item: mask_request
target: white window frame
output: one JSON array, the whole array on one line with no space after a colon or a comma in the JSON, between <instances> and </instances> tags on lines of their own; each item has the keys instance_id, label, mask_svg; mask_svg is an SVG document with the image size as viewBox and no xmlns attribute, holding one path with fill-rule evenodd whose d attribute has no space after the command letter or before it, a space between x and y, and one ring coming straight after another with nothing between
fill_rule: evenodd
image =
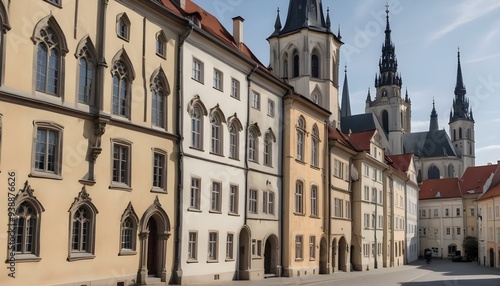
<instances>
[{"instance_id":1,"label":"white window frame","mask_svg":"<svg viewBox=\"0 0 500 286\"><path fill-rule=\"evenodd\" d=\"M221 211L222 191L222 183L218 181L212 181L211 187L210 200L210 212L220 213Z\"/></svg>"},{"instance_id":2,"label":"white window frame","mask_svg":"<svg viewBox=\"0 0 500 286\"><path fill-rule=\"evenodd\" d=\"M218 70L219 69L214 69L213 74L213 88L220 91L223 91L223 75L222 71Z\"/></svg>"},{"instance_id":3,"label":"white window frame","mask_svg":"<svg viewBox=\"0 0 500 286\"><path fill-rule=\"evenodd\" d=\"M204 66L203 62L198 59L194 58L193 57L192 66L192 79L201 83L203 83L204 71Z\"/></svg>"}]
</instances>

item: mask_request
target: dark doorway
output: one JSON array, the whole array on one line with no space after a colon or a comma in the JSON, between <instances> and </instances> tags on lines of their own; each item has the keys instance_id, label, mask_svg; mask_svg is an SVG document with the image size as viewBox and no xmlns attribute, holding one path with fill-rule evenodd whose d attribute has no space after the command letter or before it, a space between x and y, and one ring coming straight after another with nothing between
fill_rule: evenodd
<instances>
[{"instance_id":1,"label":"dark doorway","mask_svg":"<svg viewBox=\"0 0 500 286\"><path fill-rule=\"evenodd\" d=\"M326 239L324 237L321 239L320 246L320 266L319 268L320 274L327 274L329 273L327 265L328 263L328 248Z\"/></svg>"},{"instance_id":2,"label":"dark doorway","mask_svg":"<svg viewBox=\"0 0 500 286\"><path fill-rule=\"evenodd\" d=\"M338 254L338 270L341 271L346 271L346 256L347 246L346 241L344 237L341 237L339 241Z\"/></svg>"},{"instance_id":3,"label":"dark doorway","mask_svg":"<svg viewBox=\"0 0 500 286\"><path fill-rule=\"evenodd\" d=\"M155 219L152 217L148 220L147 229L149 231L148 238L147 267L148 271L148 275L152 275L157 276L158 272L158 251L157 247L158 237L157 225Z\"/></svg>"},{"instance_id":4,"label":"dark doorway","mask_svg":"<svg viewBox=\"0 0 500 286\"><path fill-rule=\"evenodd\" d=\"M249 251L250 249L250 235L247 229L246 228L242 228L240 232L239 239L238 265L238 279L241 280L247 280L249 279L248 275L248 271L250 267Z\"/></svg>"},{"instance_id":5,"label":"dark doorway","mask_svg":"<svg viewBox=\"0 0 500 286\"><path fill-rule=\"evenodd\" d=\"M266 276L271 276L275 275L277 276L277 243L277 239L275 235L270 235L266 240L264 254L264 264L265 272Z\"/></svg>"},{"instance_id":6,"label":"dark doorway","mask_svg":"<svg viewBox=\"0 0 500 286\"><path fill-rule=\"evenodd\" d=\"M495 254L493 249L491 248L490 247L489 253L489 257L490 267L495 267Z\"/></svg>"}]
</instances>

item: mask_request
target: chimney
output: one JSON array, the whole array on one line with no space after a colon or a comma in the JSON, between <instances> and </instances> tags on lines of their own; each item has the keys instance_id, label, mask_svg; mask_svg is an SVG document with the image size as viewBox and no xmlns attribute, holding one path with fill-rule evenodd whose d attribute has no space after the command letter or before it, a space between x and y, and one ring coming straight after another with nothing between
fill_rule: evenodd
<instances>
[{"instance_id":1,"label":"chimney","mask_svg":"<svg viewBox=\"0 0 500 286\"><path fill-rule=\"evenodd\" d=\"M237 16L237 17L232 18L233 22L233 36L234 40L238 46L239 47L242 42L243 44L243 24L244 20L241 16Z\"/></svg>"}]
</instances>

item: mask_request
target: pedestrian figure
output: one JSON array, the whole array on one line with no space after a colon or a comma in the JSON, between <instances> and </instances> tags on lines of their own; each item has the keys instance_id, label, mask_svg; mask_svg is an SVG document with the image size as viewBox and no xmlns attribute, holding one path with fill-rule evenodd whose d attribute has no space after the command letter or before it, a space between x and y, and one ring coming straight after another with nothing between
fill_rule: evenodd
<instances>
[{"instance_id":1,"label":"pedestrian figure","mask_svg":"<svg viewBox=\"0 0 500 286\"><path fill-rule=\"evenodd\" d=\"M424 253L427 264L430 264L432 253L430 249L426 249Z\"/></svg>"}]
</instances>

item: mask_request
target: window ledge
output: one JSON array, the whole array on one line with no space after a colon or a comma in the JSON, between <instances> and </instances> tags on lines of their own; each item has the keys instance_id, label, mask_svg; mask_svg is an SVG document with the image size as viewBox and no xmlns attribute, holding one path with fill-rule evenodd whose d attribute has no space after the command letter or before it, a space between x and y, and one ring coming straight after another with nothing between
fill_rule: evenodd
<instances>
[{"instance_id":1,"label":"window ledge","mask_svg":"<svg viewBox=\"0 0 500 286\"><path fill-rule=\"evenodd\" d=\"M239 217L240 215L240 214L232 212L228 212L228 215L231 216L235 216Z\"/></svg>"},{"instance_id":2,"label":"window ledge","mask_svg":"<svg viewBox=\"0 0 500 286\"><path fill-rule=\"evenodd\" d=\"M202 211L202 210L195 208L189 207L187 210L187 211L201 213Z\"/></svg>"},{"instance_id":3,"label":"window ledge","mask_svg":"<svg viewBox=\"0 0 500 286\"><path fill-rule=\"evenodd\" d=\"M309 261L316 261L316 258L310 258Z\"/></svg>"},{"instance_id":4,"label":"window ledge","mask_svg":"<svg viewBox=\"0 0 500 286\"><path fill-rule=\"evenodd\" d=\"M35 262L39 262L42 258L37 256L33 254L22 254L16 253L13 261L6 260L5 263L9 263L12 262L16 263Z\"/></svg>"},{"instance_id":5,"label":"window ledge","mask_svg":"<svg viewBox=\"0 0 500 286\"><path fill-rule=\"evenodd\" d=\"M252 257L252 260L258 260L262 259L262 256L256 256Z\"/></svg>"},{"instance_id":6,"label":"window ledge","mask_svg":"<svg viewBox=\"0 0 500 286\"><path fill-rule=\"evenodd\" d=\"M294 212L294 215L301 216L305 216L305 214L304 213L300 213Z\"/></svg>"},{"instance_id":7,"label":"window ledge","mask_svg":"<svg viewBox=\"0 0 500 286\"><path fill-rule=\"evenodd\" d=\"M223 92L223 89L217 88L218 87L214 87L212 88L220 92Z\"/></svg>"},{"instance_id":8,"label":"window ledge","mask_svg":"<svg viewBox=\"0 0 500 286\"><path fill-rule=\"evenodd\" d=\"M322 218L316 215L310 215L309 217L313 219L320 219Z\"/></svg>"},{"instance_id":9,"label":"window ledge","mask_svg":"<svg viewBox=\"0 0 500 286\"><path fill-rule=\"evenodd\" d=\"M207 263L217 263L220 261L216 260L207 260Z\"/></svg>"},{"instance_id":10,"label":"window ledge","mask_svg":"<svg viewBox=\"0 0 500 286\"><path fill-rule=\"evenodd\" d=\"M295 258L295 261L299 262L305 260L302 258Z\"/></svg>"},{"instance_id":11,"label":"window ledge","mask_svg":"<svg viewBox=\"0 0 500 286\"><path fill-rule=\"evenodd\" d=\"M132 188L128 185L124 183L114 182L113 181L109 187L109 189L113 189L127 191L132 191Z\"/></svg>"},{"instance_id":12,"label":"window ledge","mask_svg":"<svg viewBox=\"0 0 500 286\"><path fill-rule=\"evenodd\" d=\"M61 180L63 179L62 176L54 173L50 173L41 171L32 171L29 175L29 177L39 178L43 178L57 180Z\"/></svg>"},{"instance_id":13,"label":"window ledge","mask_svg":"<svg viewBox=\"0 0 500 286\"><path fill-rule=\"evenodd\" d=\"M197 79L192 77L192 81L193 80L201 84L203 84L205 83L201 80L199 80Z\"/></svg>"},{"instance_id":14,"label":"window ledge","mask_svg":"<svg viewBox=\"0 0 500 286\"><path fill-rule=\"evenodd\" d=\"M117 33L117 37L120 39L125 40L123 41L129 42L129 38L128 37L124 37ZM130 29L129 30L130 32Z\"/></svg>"},{"instance_id":15,"label":"window ledge","mask_svg":"<svg viewBox=\"0 0 500 286\"><path fill-rule=\"evenodd\" d=\"M310 165L310 168L317 170L321 170L320 169L318 166Z\"/></svg>"},{"instance_id":16,"label":"window ledge","mask_svg":"<svg viewBox=\"0 0 500 286\"><path fill-rule=\"evenodd\" d=\"M209 154L221 157L224 157L224 155L220 153L210 152L209 153Z\"/></svg>"},{"instance_id":17,"label":"window ledge","mask_svg":"<svg viewBox=\"0 0 500 286\"><path fill-rule=\"evenodd\" d=\"M83 260L92 259L96 258L94 257L96 256L90 253L70 253L70 255L67 259L67 261L71 262L74 261Z\"/></svg>"},{"instance_id":18,"label":"window ledge","mask_svg":"<svg viewBox=\"0 0 500 286\"><path fill-rule=\"evenodd\" d=\"M217 210L210 210L209 213L218 214L222 214L222 212Z\"/></svg>"},{"instance_id":19,"label":"window ledge","mask_svg":"<svg viewBox=\"0 0 500 286\"><path fill-rule=\"evenodd\" d=\"M204 152L204 149L197 147L194 146L190 146L189 149L195 150L199 151Z\"/></svg>"},{"instance_id":20,"label":"window ledge","mask_svg":"<svg viewBox=\"0 0 500 286\"><path fill-rule=\"evenodd\" d=\"M166 128L164 127L159 126L154 124L153 125L152 123L151 128L154 130L162 132L167 132Z\"/></svg>"},{"instance_id":21,"label":"window ledge","mask_svg":"<svg viewBox=\"0 0 500 286\"><path fill-rule=\"evenodd\" d=\"M157 187L154 187L149 191L153 193L168 194L168 193L165 189Z\"/></svg>"},{"instance_id":22,"label":"window ledge","mask_svg":"<svg viewBox=\"0 0 500 286\"><path fill-rule=\"evenodd\" d=\"M198 260L193 259L189 259L185 262L190 263L198 263Z\"/></svg>"},{"instance_id":23,"label":"window ledge","mask_svg":"<svg viewBox=\"0 0 500 286\"><path fill-rule=\"evenodd\" d=\"M228 158L236 161L240 161L238 157L228 157Z\"/></svg>"},{"instance_id":24,"label":"window ledge","mask_svg":"<svg viewBox=\"0 0 500 286\"><path fill-rule=\"evenodd\" d=\"M303 165L307 164L305 162L299 159L295 159L296 163L298 163Z\"/></svg>"},{"instance_id":25,"label":"window ledge","mask_svg":"<svg viewBox=\"0 0 500 286\"><path fill-rule=\"evenodd\" d=\"M128 249L121 249L119 255L120 256L129 256L136 255L137 253L136 251Z\"/></svg>"},{"instance_id":26,"label":"window ledge","mask_svg":"<svg viewBox=\"0 0 500 286\"><path fill-rule=\"evenodd\" d=\"M156 52L156 55L164 59L166 59L166 58L165 54Z\"/></svg>"}]
</instances>

